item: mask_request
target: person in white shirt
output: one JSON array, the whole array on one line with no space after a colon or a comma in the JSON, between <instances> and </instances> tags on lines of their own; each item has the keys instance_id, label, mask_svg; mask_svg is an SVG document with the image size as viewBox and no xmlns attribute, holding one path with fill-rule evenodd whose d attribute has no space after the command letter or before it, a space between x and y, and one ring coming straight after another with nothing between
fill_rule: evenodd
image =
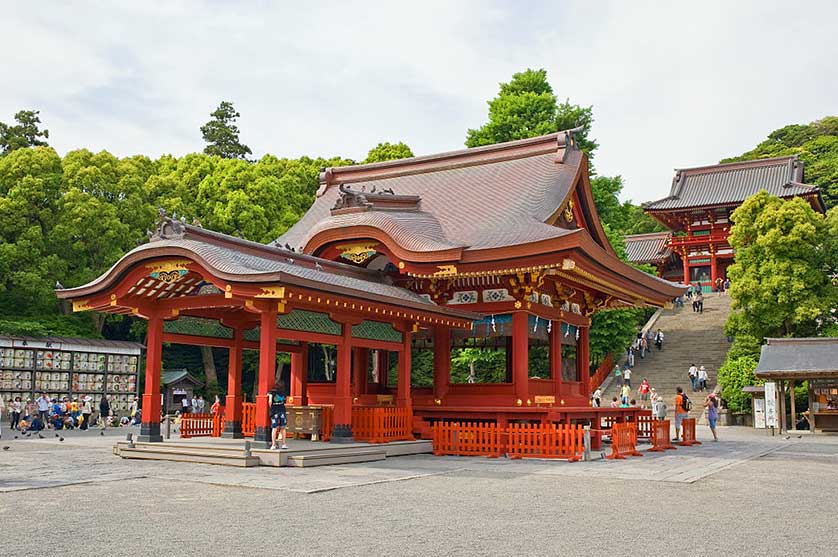
<instances>
[{"instance_id":1,"label":"person in white shirt","mask_svg":"<svg viewBox=\"0 0 838 557\"><path fill-rule=\"evenodd\" d=\"M623 372L624 384L630 387L631 387L631 377L632 373L631 369L632 368L626 367Z\"/></svg>"},{"instance_id":2,"label":"person in white shirt","mask_svg":"<svg viewBox=\"0 0 838 557\"><path fill-rule=\"evenodd\" d=\"M593 407L599 407L601 406L601 402L602 392L601 388L597 388L592 396Z\"/></svg>"},{"instance_id":3,"label":"person in white shirt","mask_svg":"<svg viewBox=\"0 0 838 557\"><path fill-rule=\"evenodd\" d=\"M690 379L692 387L694 393L697 389L698 370L695 364L691 364L691 365L688 371L688 375Z\"/></svg>"},{"instance_id":4,"label":"person in white shirt","mask_svg":"<svg viewBox=\"0 0 838 557\"><path fill-rule=\"evenodd\" d=\"M705 392L708 375L705 366L702 365L699 369L697 374L698 380L698 387L701 392Z\"/></svg>"}]
</instances>

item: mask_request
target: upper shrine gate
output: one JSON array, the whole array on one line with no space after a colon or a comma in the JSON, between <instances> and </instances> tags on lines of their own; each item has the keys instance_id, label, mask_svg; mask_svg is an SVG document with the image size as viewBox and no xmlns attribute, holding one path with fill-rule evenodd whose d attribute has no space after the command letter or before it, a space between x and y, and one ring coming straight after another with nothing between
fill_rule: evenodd
<instances>
[{"instance_id":1,"label":"upper shrine gate","mask_svg":"<svg viewBox=\"0 0 838 557\"><path fill-rule=\"evenodd\" d=\"M313 207L272 246L250 242L163 218L148 243L131 251L101 277L82 287L56 291L60 298L71 300L75 309L133 314L148 320L146 381L141 436L148 440L160 440L160 383L162 342L176 342L224 347L230 350L225 434L241 436L241 365L243 349L259 349L255 440L269 440L267 393L276 380L276 351L291 353L291 393L295 403L334 404L334 440L351 439L352 408L375 405L381 395L391 395L396 405L412 410L414 431L426 435L429 420L466 417L504 422L510 419L566 421L630 409L590 408L591 377L588 337L592 314L600 309L630 306L664 306L684 288L639 271L619 260L605 237L591 196L586 155L577 147L572 130L536 138L404 160L325 169ZM467 348L496 354L494 376L474 361L467 380L452 381L452 351ZM411 385L411 372L417 376L422 366L432 377L426 385ZM424 350L431 353L429 358L413 359Z\"/></svg>"}]
</instances>

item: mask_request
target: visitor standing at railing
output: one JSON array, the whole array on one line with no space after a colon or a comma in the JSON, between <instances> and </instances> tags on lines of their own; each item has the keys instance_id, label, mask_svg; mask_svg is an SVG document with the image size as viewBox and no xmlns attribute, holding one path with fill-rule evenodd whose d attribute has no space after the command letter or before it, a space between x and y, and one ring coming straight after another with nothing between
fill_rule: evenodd
<instances>
[{"instance_id":1,"label":"visitor standing at railing","mask_svg":"<svg viewBox=\"0 0 838 557\"><path fill-rule=\"evenodd\" d=\"M277 450L277 440L281 438L281 449L287 449L286 438L287 417L286 410L286 401L287 395L284 381L280 380L271 391L267 394L269 401L272 432L272 444L270 448L273 450Z\"/></svg>"},{"instance_id":2,"label":"visitor standing at railing","mask_svg":"<svg viewBox=\"0 0 838 557\"><path fill-rule=\"evenodd\" d=\"M600 407L601 405L602 390L598 387L595 391L592 396L592 406L595 407Z\"/></svg>"},{"instance_id":3,"label":"visitor standing at railing","mask_svg":"<svg viewBox=\"0 0 838 557\"><path fill-rule=\"evenodd\" d=\"M689 399L685 393L683 393L683 389L679 385L676 389L677 394L675 398L675 437L674 442L679 440L680 431L683 420L689 417L688 413L690 409L691 403Z\"/></svg>"}]
</instances>

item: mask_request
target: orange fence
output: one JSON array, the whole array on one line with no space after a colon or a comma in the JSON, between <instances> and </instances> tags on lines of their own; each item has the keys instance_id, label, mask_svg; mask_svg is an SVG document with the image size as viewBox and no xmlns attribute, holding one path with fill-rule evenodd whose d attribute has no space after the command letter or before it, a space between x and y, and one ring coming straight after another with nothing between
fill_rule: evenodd
<instances>
[{"instance_id":1,"label":"orange fence","mask_svg":"<svg viewBox=\"0 0 838 557\"><path fill-rule=\"evenodd\" d=\"M433 455L481 456L498 457L501 453L502 431L495 423L455 423L435 422L432 427L433 435Z\"/></svg>"},{"instance_id":2,"label":"orange fence","mask_svg":"<svg viewBox=\"0 0 838 557\"><path fill-rule=\"evenodd\" d=\"M372 443L384 443L399 440L412 440L412 412L410 408L402 407L357 407L352 409L352 432L355 440Z\"/></svg>"},{"instance_id":3,"label":"orange fence","mask_svg":"<svg viewBox=\"0 0 838 557\"><path fill-rule=\"evenodd\" d=\"M514 459L526 457L537 458L560 458L572 461L580 460L584 451L584 430L581 425L561 424L510 424L507 429L508 433L507 451L509 456Z\"/></svg>"},{"instance_id":4,"label":"orange fence","mask_svg":"<svg viewBox=\"0 0 838 557\"><path fill-rule=\"evenodd\" d=\"M252 437L255 433L255 427L256 403L248 403L246 402L242 404L242 434L246 437Z\"/></svg>"},{"instance_id":5,"label":"orange fence","mask_svg":"<svg viewBox=\"0 0 838 557\"><path fill-rule=\"evenodd\" d=\"M613 353L608 353L591 378L590 386L592 392L599 388L609 375L613 368ZM588 393L589 396L591 393Z\"/></svg>"},{"instance_id":6,"label":"orange fence","mask_svg":"<svg viewBox=\"0 0 838 557\"><path fill-rule=\"evenodd\" d=\"M701 444L702 443L696 440L696 430L695 432L696 422L695 418L682 419L682 441L677 444L683 446L689 446Z\"/></svg>"},{"instance_id":7,"label":"orange fence","mask_svg":"<svg viewBox=\"0 0 838 557\"><path fill-rule=\"evenodd\" d=\"M207 437L212 436L216 427L215 421L215 416L208 414L202 414L188 413L181 416L181 429L180 434L182 438L201 437Z\"/></svg>"},{"instance_id":8,"label":"orange fence","mask_svg":"<svg viewBox=\"0 0 838 557\"><path fill-rule=\"evenodd\" d=\"M321 411L321 440L325 442L330 441L332 432L334 427L334 405L320 405Z\"/></svg>"},{"instance_id":9,"label":"orange fence","mask_svg":"<svg viewBox=\"0 0 838 557\"><path fill-rule=\"evenodd\" d=\"M626 456L643 456L636 449L637 431L632 423L626 423L624 424L614 424L611 429L612 447L612 453L605 458L609 459L622 459Z\"/></svg>"},{"instance_id":10,"label":"orange fence","mask_svg":"<svg viewBox=\"0 0 838 557\"><path fill-rule=\"evenodd\" d=\"M666 450L674 450L677 448L672 445L670 438L670 422L667 420L658 420L653 422L651 439L652 447L647 450L650 452L662 452Z\"/></svg>"}]
</instances>

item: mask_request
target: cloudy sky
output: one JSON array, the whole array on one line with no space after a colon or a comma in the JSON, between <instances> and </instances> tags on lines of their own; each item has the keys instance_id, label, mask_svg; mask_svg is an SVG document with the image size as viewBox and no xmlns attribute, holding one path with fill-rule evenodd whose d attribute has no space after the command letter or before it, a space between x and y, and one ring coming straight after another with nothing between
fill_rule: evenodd
<instances>
[{"instance_id":1,"label":"cloudy sky","mask_svg":"<svg viewBox=\"0 0 838 557\"><path fill-rule=\"evenodd\" d=\"M0 121L9 121L19 108L39 109L54 146L62 153L74 148L105 149L117 155L173 153L179 155L203 149L199 128L220 100L232 100L241 114L242 139L256 154L344 156L360 159L379 141L406 141L417 155L461 148L468 128L480 126L486 119L486 100L496 95L498 83L526 67L545 68L558 97L594 107L594 136L601 144L594 163L602 175L622 174L626 181L625 197L641 202L666 195L674 168L715 162L751 148L772 130L788 123L804 123L838 111L838 2L732 2L476 2L220 2L24 2L4 3L0 29L5 45L0 54Z\"/></svg>"}]
</instances>

